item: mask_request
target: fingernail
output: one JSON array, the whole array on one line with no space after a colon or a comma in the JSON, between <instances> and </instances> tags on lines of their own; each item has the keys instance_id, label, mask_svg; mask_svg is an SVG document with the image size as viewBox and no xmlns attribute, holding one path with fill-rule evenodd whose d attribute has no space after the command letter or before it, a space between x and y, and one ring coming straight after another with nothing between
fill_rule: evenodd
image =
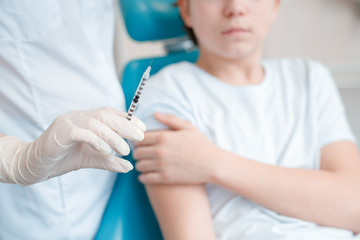
<instances>
[{"instance_id":1,"label":"fingernail","mask_svg":"<svg viewBox=\"0 0 360 240\"><path fill-rule=\"evenodd\" d=\"M139 141L142 141L144 138L144 132L137 128L135 128L135 132L136 138L135 139Z\"/></svg>"},{"instance_id":2,"label":"fingernail","mask_svg":"<svg viewBox=\"0 0 360 240\"><path fill-rule=\"evenodd\" d=\"M146 126L140 119L139 122L138 120L136 124L137 126L138 127L143 131L146 131Z\"/></svg>"},{"instance_id":3,"label":"fingernail","mask_svg":"<svg viewBox=\"0 0 360 240\"><path fill-rule=\"evenodd\" d=\"M145 181L145 179L143 175L139 175L138 180L142 183L146 182Z\"/></svg>"},{"instance_id":4,"label":"fingernail","mask_svg":"<svg viewBox=\"0 0 360 240\"><path fill-rule=\"evenodd\" d=\"M154 114L158 117L164 117L166 115L160 112L157 112Z\"/></svg>"},{"instance_id":5,"label":"fingernail","mask_svg":"<svg viewBox=\"0 0 360 240\"><path fill-rule=\"evenodd\" d=\"M131 171L133 169L133 165L128 161L124 161L122 162L123 170L125 173Z\"/></svg>"},{"instance_id":6,"label":"fingernail","mask_svg":"<svg viewBox=\"0 0 360 240\"><path fill-rule=\"evenodd\" d=\"M100 151L106 154L110 154L112 153L112 149L111 148L106 142L102 141L100 144Z\"/></svg>"},{"instance_id":7,"label":"fingernail","mask_svg":"<svg viewBox=\"0 0 360 240\"><path fill-rule=\"evenodd\" d=\"M130 148L128 144L126 143L121 143L120 148L121 152L120 150L121 155L125 156L129 154L130 152Z\"/></svg>"}]
</instances>

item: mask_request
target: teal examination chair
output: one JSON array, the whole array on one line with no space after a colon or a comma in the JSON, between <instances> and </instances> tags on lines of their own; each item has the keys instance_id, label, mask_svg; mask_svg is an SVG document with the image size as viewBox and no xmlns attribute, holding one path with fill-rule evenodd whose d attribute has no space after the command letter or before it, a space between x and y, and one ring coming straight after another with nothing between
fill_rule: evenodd
<instances>
[{"instance_id":1,"label":"teal examination chair","mask_svg":"<svg viewBox=\"0 0 360 240\"><path fill-rule=\"evenodd\" d=\"M130 37L137 41L162 41L167 52L165 56L155 57L152 63L151 76L163 67L169 64L181 61L188 61L195 62L198 56L198 52L194 48L192 42L187 39L179 13L177 8L173 6L174 0L119 0L120 6L126 27ZM118 174L113 190L105 211L95 239L106 240L158 240L163 239L160 229L146 194L144 186L137 179L139 174L135 169L126 174ZM143 73L150 63L152 58L135 60L128 63L123 72L122 81L122 85L125 95L127 107L130 105L133 96ZM134 164L131 154L125 158Z\"/></svg>"}]
</instances>

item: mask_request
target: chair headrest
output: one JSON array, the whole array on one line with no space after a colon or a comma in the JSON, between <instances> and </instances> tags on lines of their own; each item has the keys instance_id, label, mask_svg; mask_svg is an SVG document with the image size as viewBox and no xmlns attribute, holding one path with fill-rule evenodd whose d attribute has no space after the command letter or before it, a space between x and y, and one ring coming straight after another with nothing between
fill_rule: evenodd
<instances>
[{"instance_id":1,"label":"chair headrest","mask_svg":"<svg viewBox=\"0 0 360 240\"><path fill-rule=\"evenodd\" d=\"M154 41L182 37L186 35L186 34L183 28L183 22L180 17L178 8L173 5L177 0L119 0L120 7L122 12L127 30L131 38L137 41Z\"/></svg>"}]
</instances>

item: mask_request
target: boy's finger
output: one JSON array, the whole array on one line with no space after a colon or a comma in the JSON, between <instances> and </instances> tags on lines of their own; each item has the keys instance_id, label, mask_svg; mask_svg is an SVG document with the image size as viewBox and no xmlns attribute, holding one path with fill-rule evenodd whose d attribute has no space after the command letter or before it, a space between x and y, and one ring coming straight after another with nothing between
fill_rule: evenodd
<instances>
[{"instance_id":1,"label":"boy's finger","mask_svg":"<svg viewBox=\"0 0 360 240\"><path fill-rule=\"evenodd\" d=\"M165 114L156 112L154 116L155 116L156 120L170 127L171 129L176 130L191 130L195 128L189 121L182 119L170 114Z\"/></svg>"}]
</instances>

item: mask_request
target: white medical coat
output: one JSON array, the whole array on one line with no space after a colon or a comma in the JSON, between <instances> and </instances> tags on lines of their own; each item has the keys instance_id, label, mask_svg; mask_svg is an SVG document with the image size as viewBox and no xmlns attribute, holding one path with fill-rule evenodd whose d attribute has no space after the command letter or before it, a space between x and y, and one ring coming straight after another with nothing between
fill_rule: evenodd
<instances>
[{"instance_id":1,"label":"white medical coat","mask_svg":"<svg viewBox=\"0 0 360 240\"><path fill-rule=\"evenodd\" d=\"M57 116L72 110L83 110L107 106L124 110L124 99L116 74L113 56L114 21L113 4L111 0L89 0L83 1L63 0L1 0L0 8L0 132L30 141L39 136ZM23 186L0 183L0 239L91 239L96 232L114 182L115 174L106 171L85 169L77 171L40 183L29 186Z\"/></svg>"}]
</instances>

